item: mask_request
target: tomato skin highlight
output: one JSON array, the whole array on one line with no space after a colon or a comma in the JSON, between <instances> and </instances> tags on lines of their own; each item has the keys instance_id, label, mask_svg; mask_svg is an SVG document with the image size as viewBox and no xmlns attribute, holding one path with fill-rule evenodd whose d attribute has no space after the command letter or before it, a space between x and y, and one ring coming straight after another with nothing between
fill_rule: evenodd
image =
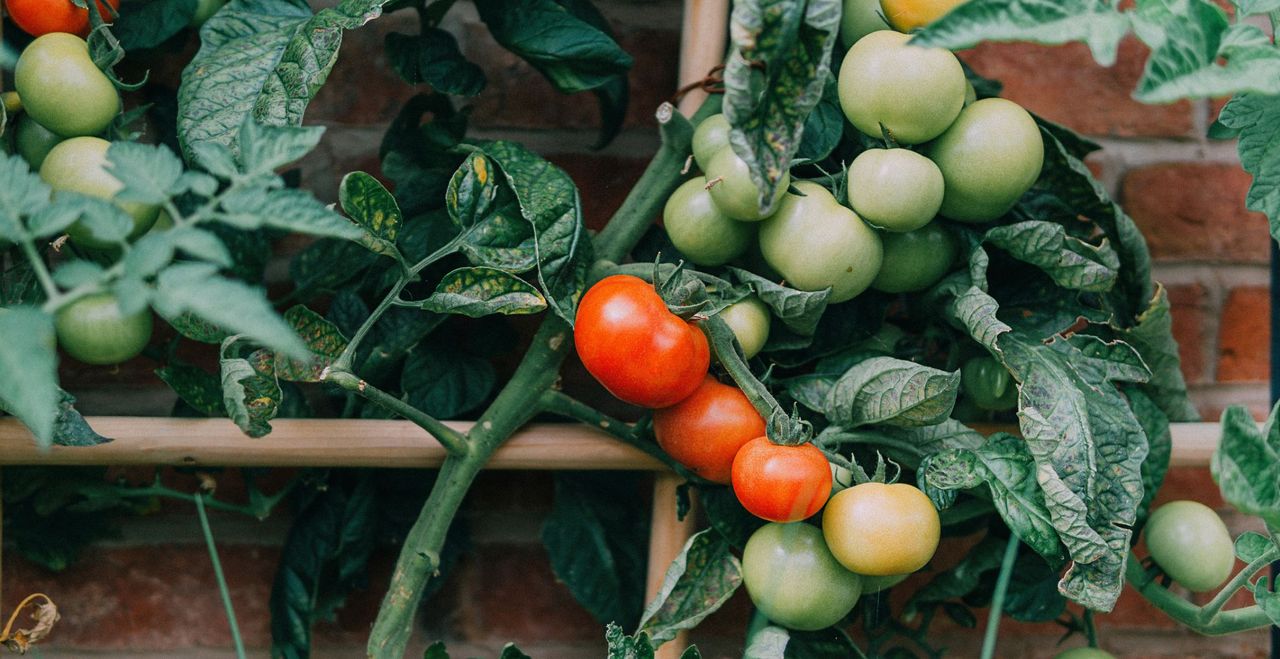
<instances>
[{"instance_id":1,"label":"tomato skin highlight","mask_svg":"<svg viewBox=\"0 0 1280 659\"><path fill-rule=\"evenodd\" d=\"M695 325L671 313L652 285L637 277L626 275L614 275L605 278L591 287L580 301L575 322L574 339L578 356L588 371L617 398L639 406L656 409L674 405L692 394L702 383L710 364L710 350L706 337Z\"/></svg>"},{"instance_id":2,"label":"tomato skin highlight","mask_svg":"<svg viewBox=\"0 0 1280 659\"><path fill-rule=\"evenodd\" d=\"M1151 556L1157 565L1176 582L1193 592L1207 592L1217 589L1231 576L1236 560L1233 541L1227 528L1215 511L1197 501L1181 500L1167 503L1153 510L1143 532Z\"/></svg>"},{"instance_id":3,"label":"tomato skin highlight","mask_svg":"<svg viewBox=\"0 0 1280 659\"><path fill-rule=\"evenodd\" d=\"M832 475L825 455L814 445L784 446L772 443L767 437L762 436L745 443L734 458L731 477L733 489L740 503L750 512L760 518L775 522L789 522L807 519L821 510L831 493Z\"/></svg>"},{"instance_id":4,"label":"tomato skin highlight","mask_svg":"<svg viewBox=\"0 0 1280 659\"><path fill-rule=\"evenodd\" d=\"M772 622L795 630L816 631L837 624L852 610L862 592L861 578L840 566L826 546L821 531L805 523L767 524L756 531L747 542L742 559L743 582L753 603Z\"/></svg>"},{"instance_id":5,"label":"tomato skin highlight","mask_svg":"<svg viewBox=\"0 0 1280 659\"><path fill-rule=\"evenodd\" d=\"M72 34L52 33L38 38L26 47L20 57L14 71L14 85L22 100L26 114L60 137L70 137L96 135L105 130L120 110L120 97L113 83L91 60L86 41Z\"/></svg>"},{"instance_id":6,"label":"tomato skin highlight","mask_svg":"<svg viewBox=\"0 0 1280 659\"><path fill-rule=\"evenodd\" d=\"M65 352L79 361L94 365L107 365L120 363L138 355L147 344L151 336L153 324L149 310L145 309L130 316L123 316L116 298L107 292L78 299L60 310L56 315L55 326L59 343Z\"/></svg>"},{"instance_id":7,"label":"tomato skin highlight","mask_svg":"<svg viewBox=\"0 0 1280 659\"><path fill-rule=\"evenodd\" d=\"M38 37L49 33L62 32L74 34L83 38L88 35L90 28L89 9L75 6L70 0L6 0L5 4L8 14L19 28L33 37ZM105 22L111 22L111 15L103 1L98 0L98 8ZM119 0L107 0L113 8L119 8Z\"/></svg>"},{"instance_id":8,"label":"tomato skin highlight","mask_svg":"<svg viewBox=\"0 0 1280 659\"><path fill-rule=\"evenodd\" d=\"M860 484L842 491L831 498L823 515L822 525L825 538L833 554L845 568L862 575L884 577L908 574L919 570L933 557L940 539L940 517L931 500L919 489L903 483L889 484L872 482Z\"/></svg>"},{"instance_id":9,"label":"tomato skin highlight","mask_svg":"<svg viewBox=\"0 0 1280 659\"><path fill-rule=\"evenodd\" d=\"M654 432L659 445L673 458L700 476L715 483L730 484L733 461L740 448L749 441L766 433L765 421L755 409L742 391L735 387L723 384L708 375L696 391L675 405L658 410L653 415Z\"/></svg>"}]
</instances>

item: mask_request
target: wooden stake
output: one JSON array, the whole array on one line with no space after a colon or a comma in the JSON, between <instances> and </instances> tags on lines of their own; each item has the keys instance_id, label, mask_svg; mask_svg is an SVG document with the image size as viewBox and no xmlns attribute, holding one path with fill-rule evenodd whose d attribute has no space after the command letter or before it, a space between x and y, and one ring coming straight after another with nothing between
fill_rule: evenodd
<instances>
[{"instance_id":1,"label":"wooden stake","mask_svg":"<svg viewBox=\"0 0 1280 659\"><path fill-rule=\"evenodd\" d=\"M722 63L726 48L729 10L729 0L685 0L680 52L679 87L702 80L712 68ZM693 90L684 96L679 105L680 111L689 117L708 95L700 90Z\"/></svg>"},{"instance_id":2,"label":"wooden stake","mask_svg":"<svg viewBox=\"0 0 1280 659\"><path fill-rule=\"evenodd\" d=\"M677 489L684 480L671 472L661 472L654 475L653 497L648 564L648 581L646 591L646 602L652 601L660 589L669 565L681 552L695 530L695 511L690 510L683 520L678 519L676 503ZM688 632L681 632L676 638L657 649L654 659L678 659L688 644Z\"/></svg>"}]
</instances>

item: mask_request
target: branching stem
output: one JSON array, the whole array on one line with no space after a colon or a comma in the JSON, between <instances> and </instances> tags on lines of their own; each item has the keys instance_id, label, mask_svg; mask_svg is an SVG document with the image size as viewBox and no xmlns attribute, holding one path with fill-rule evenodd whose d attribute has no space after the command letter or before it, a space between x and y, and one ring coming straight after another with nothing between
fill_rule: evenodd
<instances>
[{"instance_id":1,"label":"branching stem","mask_svg":"<svg viewBox=\"0 0 1280 659\"><path fill-rule=\"evenodd\" d=\"M471 449L466 436L437 419L402 400L369 384L348 371L331 370L325 375L324 380L336 384L369 400L418 425L439 441L452 456L465 456Z\"/></svg>"}]
</instances>

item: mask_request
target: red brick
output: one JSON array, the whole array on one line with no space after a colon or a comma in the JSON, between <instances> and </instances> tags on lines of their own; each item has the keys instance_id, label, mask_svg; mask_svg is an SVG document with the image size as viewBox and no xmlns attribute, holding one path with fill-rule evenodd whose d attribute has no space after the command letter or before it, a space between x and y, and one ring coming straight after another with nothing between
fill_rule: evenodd
<instances>
[{"instance_id":1,"label":"red brick","mask_svg":"<svg viewBox=\"0 0 1280 659\"><path fill-rule=\"evenodd\" d=\"M1219 327L1219 350L1217 380L1225 382L1254 381L1267 381L1269 376L1270 342L1270 290L1263 287L1241 287L1231 291L1224 306Z\"/></svg>"},{"instance_id":2,"label":"red brick","mask_svg":"<svg viewBox=\"0 0 1280 659\"><path fill-rule=\"evenodd\" d=\"M1211 317L1204 287L1198 283L1193 285L1173 286L1168 289L1174 337L1178 344L1180 360L1183 374L1188 382L1200 382L1205 379L1206 361L1204 346L1210 335L1208 324Z\"/></svg>"},{"instance_id":3,"label":"red brick","mask_svg":"<svg viewBox=\"0 0 1280 659\"><path fill-rule=\"evenodd\" d=\"M1171 163L1141 167L1127 173L1122 184L1122 203L1143 232L1155 259L1167 259L1264 263L1268 260L1270 241L1266 216L1246 210L1244 202L1251 179L1239 166L1227 164L1191 163Z\"/></svg>"},{"instance_id":4,"label":"red brick","mask_svg":"<svg viewBox=\"0 0 1280 659\"><path fill-rule=\"evenodd\" d=\"M557 581L544 548L533 545L484 545L469 552L456 576L465 580L460 625L460 630L465 640L519 640L523 642L599 642L603 653L603 627L576 602L564 584Z\"/></svg>"},{"instance_id":5,"label":"red brick","mask_svg":"<svg viewBox=\"0 0 1280 659\"><path fill-rule=\"evenodd\" d=\"M1123 137L1190 137L1194 130L1192 107L1187 101L1158 106L1144 105L1132 99L1131 94L1141 76L1148 50L1137 39L1129 38L1121 43L1116 64L1110 68L1103 68L1095 63L1087 47L1078 43L1053 47L1024 43L989 43L961 53L961 58L983 75L999 80L1005 85L1002 95L1047 118L1087 134Z\"/></svg>"},{"instance_id":6,"label":"red brick","mask_svg":"<svg viewBox=\"0 0 1280 659\"><path fill-rule=\"evenodd\" d=\"M465 26L465 55L482 67L488 80L487 88L473 100L473 120L476 126L491 128L593 128L599 126L600 116L596 98L590 92L567 96L557 92L543 76L517 56L496 45L484 24L476 23ZM618 28L615 33L621 47L635 59L629 75L630 98L625 122L627 126L654 126L654 110L676 92L679 42L677 31L643 28Z\"/></svg>"},{"instance_id":7,"label":"red brick","mask_svg":"<svg viewBox=\"0 0 1280 659\"><path fill-rule=\"evenodd\" d=\"M1162 486L1153 503L1155 507L1174 500L1193 500L1215 509L1222 509L1227 506L1207 467L1171 467L1168 471Z\"/></svg>"},{"instance_id":8,"label":"red brick","mask_svg":"<svg viewBox=\"0 0 1280 659\"><path fill-rule=\"evenodd\" d=\"M613 214L620 206L649 163L642 157L649 154L638 154L642 158L634 158L589 154L562 153L545 156L552 162L566 171L579 189L585 223L589 229L597 231L603 228Z\"/></svg>"},{"instance_id":9,"label":"red brick","mask_svg":"<svg viewBox=\"0 0 1280 659\"><path fill-rule=\"evenodd\" d=\"M391 67L385 53L384 40L390 32L417 33L416 20L409 11L390 14L359 29L344 32L339 56L324 86L309 105L306 116L306 123L323 122L366 125L382 125L390 122L409 98L430 88L426 85L413 86L402 80Z\"/></svg>"}]
</instances>

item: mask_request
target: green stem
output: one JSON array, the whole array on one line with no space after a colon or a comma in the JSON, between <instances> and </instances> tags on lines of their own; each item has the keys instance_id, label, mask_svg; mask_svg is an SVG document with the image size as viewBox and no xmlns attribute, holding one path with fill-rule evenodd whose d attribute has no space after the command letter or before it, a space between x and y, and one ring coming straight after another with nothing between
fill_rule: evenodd
<instances>
[{"instance_id":1,"label":"green stem","mask_svg":"<svg viewBox=\"0 0 1280 659\"><path fill-rule=\"evenodd\" d=\"M1094 648L1098 647L1096 628L1094 621L1094 612L1090 609L1086 608L1082 616L1085 635L1089 646Z\"/></svg>"},{"instance_id":2,"label":"green stem","mask_svg":"<svg viewBox=\"0 0 1280 659\"><path fill-rule=\"evenodd\" d=\"M981 654L981 659L990 659L994 656L998 635L998 630L1003 611L1004 602L1010 581L1020 542L1016 533L1011 535L1006 547L991 604Z\"/></svg>"},{"instance_id":3,"label":"green stem","mask_svg":"<svg viewBox=\"0 0 1280 659\"><path fill-rule=\"evenodd\" d=\"M1248 583L1249 579L1280 556L1280 550L1272 543L1264 553L1234 575L1216 594L1213 599L1200 608L1200 622L1208 624L1218 614L1233 595Z\"/></svg>"},{"instance_id":4,"label":"green stem","mask_svg":"<svg viewBox=\"0 0 1280 659\"><path fill-rule=\"evenodd\" d=\"M719 316L714 316L698 324L708 338L714 355L765 420L769 421L779 415L786 416L786 412L768 390L766 386L756 378L744 360L732 329Z\"/></svg>"},{"instance_id":5,"label":"green stem","mask_svg":"<svg viewBox=\"0 0 1280 659\"><path fill-rule=\"evenodd\" d=\"M1136 556L1131 553L1126 565L1126 579L1137 592L1172 619L1203 635L1212 636L1232 634L1248 630L1270 626L1273 622L1257 604L1228 611L1220 611L1207 623L1200 620L1201 608L1163 587L1152 577L1146 574Z\"/></svg>"},{"instance_id":6,"label":"green stem","mask_svg":"<svg viewBox=\"0 0 1280 659\"><path fill-rule=\"evenodd\" d=\"M147 487L133 488L120 488L115 495L124 498L141 498L164 497L194 503L219 511L237 513L256 518L261 518L261 512L250 507L226 503L215 499L189 494L158 485L152 485ZM204 499L198 503L197 499Z\"/></svg>"},{"instance_id":7,"label":"green stem","mask_svg":"<svg viewBox=\"0 0 1280 659\"><path fill-rule=\"evenodd\" d=\"M238 659L245 659L246 655L244 647L226 580L223 572L204 504L204 494L198 494L194 496L194 501L218 586L224 606L234 645Z\"/></svg>"},{"instance_id":8,"label":"green stem","mask_svg":"<svg viewBox=\"0 0 1280 659\"><path fill-rule=\"evenodd\" d=\"M673 459L655 443L638 431L638 427L620 421L600 412L594 408L557 390L548 390L541 396L540 409L550 413L571 418L592 427L600 428L619 440L640 450L662 462L686 480L702 483L708 482Z\"/></svg>"},{"instance_id":9,"label":"green stem","mask_svg":"<svg viewBox=\"0 0 1280 659\"><path fill-rule=\"evenodd\" d=\"M60 294L57 287L54 283L47 267L43 259L32 242L23 239L20 243L22 251L30 263L37 279L45 293L47 299L51 301L59 298Z\"/></svg>"},{"instance_id":10,"label":"green stem","mask_svg":"<svg viewBox=\"0 0 1280 659\"><path fill-rule=\"evenodd\" d=\"M355 393L397 414L421 427L441 443L451 456L464 456L471 450L466 436L406 402L365 382L350 372L337 370L329 370L322 379L340 386L344 389Z\"/></svg>"}]
</instances>

